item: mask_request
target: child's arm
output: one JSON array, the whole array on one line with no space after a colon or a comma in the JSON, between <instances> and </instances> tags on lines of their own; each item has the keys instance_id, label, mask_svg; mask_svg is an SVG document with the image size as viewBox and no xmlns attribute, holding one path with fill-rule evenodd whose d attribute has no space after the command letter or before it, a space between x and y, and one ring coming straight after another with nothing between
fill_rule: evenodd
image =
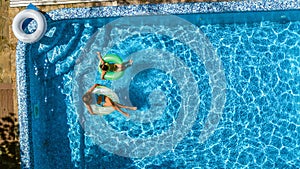
<instances>
[{"instance_id":1,"label":"child's arm","mask_svg":"<svg viewBox=\"0 0 300 169\"><path fill-rule=\"evenodd\" d=\"M86 105L85 103L85 105L88 110L90 114L95 115L95 114L92 110L91 106L90 105Z\"/></svg>"},{"instance_id":2,"label":"child's arm","mask_svg":"<svg viewBox=\"0 0 300 169\"><path fill-rule=\"evenodd\" d=\"M100 84L94 84L88 91L88 92L92 92L97 86L100 86Z\"/></svg>"},{"instance_id":3,"label":"child's arm","mask_svg":"<svg viewBox=\"0 0 300 169\"><path fill-rule=\"evenodd\" d=\"M100 52L97 52L98 57L102 65L103 64L105 63L102 57Z\"/></svg>"},{"instance_id":4,"label":"child's arm","mask_svg":"<svg viewBox=\"0 0 300 169\"><path fill-rule=\"evenodd\" d=\"M104 77L106 73L107 72L102 70L101 73L101 79L104 80L105 78Z\"/></svg>"}]
</instances>

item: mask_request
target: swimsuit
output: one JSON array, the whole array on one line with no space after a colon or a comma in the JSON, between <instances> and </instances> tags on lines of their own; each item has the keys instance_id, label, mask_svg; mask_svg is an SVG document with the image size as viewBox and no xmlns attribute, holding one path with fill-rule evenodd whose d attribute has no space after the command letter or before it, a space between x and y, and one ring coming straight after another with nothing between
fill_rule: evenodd
<instances>
[{"instance_id":1,"label":"swimsuit","mask_svg":"<svg viewBox=\"0 0 300 169\"><path fill-rule=\"evenodd\" d=\"M115 64L111 63L109 63L105 62L104 65L106 65L108 67L108 71L111 71L112 72L116 70L117 68L117 66Z\"/></svg>"},{"instance_id":2,"label":"swimsuit","mask_svg":"<svg viewBox=\"0 0 300 169\"><path fill-rule=\"evenodd\" d=\"M116 110L111 106L104 106L106 102L106 100L105 102L106 97L111 98L113 101L118 102L119 100L119 99L115 92L114 92L110 89L106 87L102 86L97 86L92 92L92 99L91 108L94 113L100 115L104 115L109 114Z\"/></svg>"},{"instance_id":3,"label":"swimsuit","mask_svg":"<svg viewBox=\"0 0 300 169\"><path fill-rule=\"evenodd\" d=\"M96 95L97 97L97 104L100 106L104 107L105 101L105 97L107 96L100 94Z\"/></svg>"}]
</instances>

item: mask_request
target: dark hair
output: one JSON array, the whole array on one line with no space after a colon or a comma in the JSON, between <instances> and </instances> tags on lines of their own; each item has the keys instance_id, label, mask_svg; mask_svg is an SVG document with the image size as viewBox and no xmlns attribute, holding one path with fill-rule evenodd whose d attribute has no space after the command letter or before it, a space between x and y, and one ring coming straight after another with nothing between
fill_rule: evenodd
<instances>
[{"instance_id":1,"label":"dark hair","mask_svg":"<svg viewBox=\"0 0 300 169\"><path fill-rule=\"evenodd\" d=\"M104 71L108 71L108 67L109 68L107 65L103 64L99 66L101 67L100 68Z\"/></svg>"},{"instance_id":2,"label":"dark hair","mask_svg":"<svg viewBox=\"0 0 300 169\"><path fill-rule=\"evenodd\" d=\"M85 93L82 98L82 99L85 104L89 104L88 105L92 103L92 98L91 93Z\"/></svg>"}]
</instances>

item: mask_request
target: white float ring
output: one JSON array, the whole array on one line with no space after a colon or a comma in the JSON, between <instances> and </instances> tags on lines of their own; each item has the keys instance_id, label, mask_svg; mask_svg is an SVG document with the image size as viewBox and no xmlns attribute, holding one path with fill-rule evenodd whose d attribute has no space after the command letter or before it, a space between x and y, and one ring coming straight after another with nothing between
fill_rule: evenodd
<instances>
[{"instance_id":1,"label":"white float ring","mask_svg":"<svg viewBox=\"0 0 300 169\"><path fill-rule=\"evenodd\" d=\"M104 86L99 86L95 88L92 93L95 94L101 94L106 96L110 98L111 99L115 102L119 102L119 98L115 92L114 92L110 89ZM98 115L105 115L109 114L115 110L114 108L110 107L106 107L100 106L96 104L92 104L91 107L94 113Z\"/></svg>"},{"instance_id":2,"label":"white float ring","mask_svg":"<svg viewBox=\"0 0 300 169\"><path fill-rule=\"evenodd\" d=\"M43 37L45 33L47 28L47 24L45 16L40 12L36 10L30 9L25 9L16 15L13 21L12 26L13 31L17 39L23 42L28 43L33 43L38 41ZM37 26L36 31L30 34L25 33L23 29L22 30L22 26L25 20L30 18L36 21L37 22Z\"/></svg>"}]
</instances>

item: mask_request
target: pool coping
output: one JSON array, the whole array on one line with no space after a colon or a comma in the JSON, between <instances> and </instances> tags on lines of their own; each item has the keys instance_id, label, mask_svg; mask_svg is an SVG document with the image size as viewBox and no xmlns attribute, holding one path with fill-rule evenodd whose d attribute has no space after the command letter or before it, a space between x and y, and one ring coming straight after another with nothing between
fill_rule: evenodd
<instances>
[{"instance_id":1,"label":"pool coping","mask_svg":"<svg viewBox=\"0 0 300 169\"><path fill-rule=\"evenodd\" d=\"M168 15L181 14L208 13L233 12L261 11L280 10L285 10L300 9L300 0L296 0L294 3L292 0L283 1L285 0L274 0L278 2L274 2L271 0L260 0L255 1L246 1L218 2L198 2L188 3L166 4L147 4L123 6L94 7L82 8L75 8L61 9L55 10L48 12L48 15L54 20L81 18L109 17L131 16L142 15Z\"/></svg>"},{"instance_id":2,"label":"pool coping","mask_svg":"<svg viewBox=\"0 0 300 169\"><path fill-rule=\"evenodd\" d=\"M99 7L77 8L67 8L55 10L46 13L52 21L71 19L103 17L120 17L125 16L148 15L171 15L178 14L211 13L236 12L259 11L284 10L300 10L300 0L292 1L294 0L276 0L275 2L271 0L263 0L259 1L217 2L199 2L189 3L167 4L151 4L139 5L119 6ZM16 62L17 82L18 102L20 133L21 159L21 168L34 168L34 167L31 132L31 115L29 93L27 84L29 79L26 69L26 60L25 55L26 43L20 42L19 40L16 50Z\"/></svg>"}]
</instances>

